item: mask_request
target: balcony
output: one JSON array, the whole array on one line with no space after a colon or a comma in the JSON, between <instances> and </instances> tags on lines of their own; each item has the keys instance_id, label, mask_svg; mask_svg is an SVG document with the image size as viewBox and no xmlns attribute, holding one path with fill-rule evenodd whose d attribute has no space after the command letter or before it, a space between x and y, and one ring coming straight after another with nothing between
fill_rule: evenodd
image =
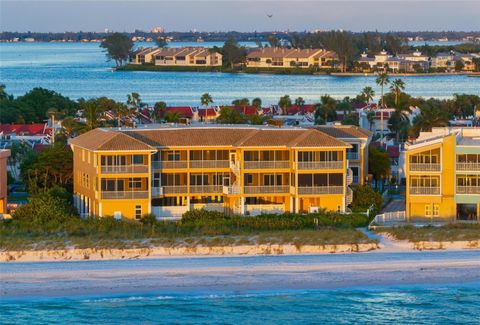
<instances>
[{"instance_id":1,"label":"balcony","mask_svg":"<svg viewBox=\"0 0 480 325\"><path fill-rule=\"evenodd\" d=\"M410 163L409 166L409 170L415 172L440 172L441 170L441 165L437 163Z\"/></svg>"},{"instance_id":2,"label":"balcony","mask_svg":"<svg viewBox=\"0 0 480 325\"><path fill-rule=\"evenodd\" d=\"M148 199L149 195L149 191L101 191L101 197L103 200L120 199Z\"/></svg>"},{"instance_id":3,"label":"balcony","mask_svg":"<svg viewBox=\"0 0 480 325\"><path fill-rule=\"evenodd\" d=\"M152 163L152 168L155 169L186 169L188 165L187 161L155 161L153 162Z\"/></svg>"},{"instance_id":4,"label":"balcony","mask_svg":"<svg viewBox=\"0 0 480 325\"><path fill-rule=\"evenodd\" d=\"M104 174L120 174L139 173L147 173L149 172L148 167L148 165L102 165L101 168L101 173Z\"/></svg>"},{"instance_id":5,"label":"balcony","mask_svg":"<svg viewBox=\"0 0 480 325\"><path fill-rule=\"evenodd\" d=\"M206 169L209 168L228 168L230 167L229 162L228 160L190 160L189 164L190 168Z\"/></svg>"},{"instance_id":6,"label":"balcony","mask_svg":"<svg viewBox=\"0 0 480 325\"><path fill-rule=\"evenodd\" d=\"M290 166L290 161L245 161L244 164L244 169L288 169Z\"/></svg>"},{"instance_id":7,"label":"balcony","mask_svg":"<svg viewBox=\"0 0 480 325\"><path fill-rule=\"evenodd\" d=\"M223 186L219 185L191 185L190 188L190 193L196 194L199 193L222 193L223 191Z\"/></svg>"},{"instance_id":8,"label":"balcony","mask_svg":"<svg viewBox=\"0 0 480 325\"><path fill-rule=\"evenodd\" d=\"M347 152L346 155L347 160L359 160L359 153L357 152Z\"/></svg>"},{"instance_id":9,"label":"balcony","mask_svg":"<svg viewBox=\"0 0 480 325\"><path fill-rule=\"evenodd\" d=\"M467 172L474 171L480 171L480 163L467 162L463 163L458 163L457 161L456 167L457 171L469 171Z\"/></svg>"},{"instance_id":10,"label":"balcony","mask_svg":"<svg viewBox=\"0 0 480 325\"><path fill-rule=\"evenodd\" d=\"M185 185L179 185L177 186L163 186L162 189L163 195L172 194L187 194L188 190L188 187Z\"/></svg>"},{"instance_id":11,"label":"balcony","mask_svg":"<svg viewBox=\"0 0 480 325\"><path fill-rule=\"evenodd\" d=\"M239 186L237 185L233 185L231 186L223 186L223 194L230 195L235 195L240 194L241 191Z\"/></svg>"},{"instance_id":12,"label":"balcony","mask_svg":"<svg viewBox=\"0 0 480 325\"><path fill-rule=\"evenodd\" d=\"M459 194L480 194L480 186L457 186L456 189L456 193Z\"/></svg>"},{"instance_id":13,"label":"balcony","mask_svg":"<svg viewBox=\"0 0 480 325\"><path fill-rule=\"evenodd\" d=\"M309 170L330 169L343 169L343 161L311 161L307 162L297 162L297 169L300 170Z\"/></svg>"},{"instance_id":14,"label":"balcony","mask_svg":"<svg viewBox=\"0 0 480 325\"><path fill-rule=\"evenodd\" d=\"M309 186L307 187L298 187L298 194L301 195L313 195L332 194L343 194L344 187L342 186Z\"/></svg>"},{"instance_id":15,"label":"balcony","mask_svg":"<svg viewBox=\"0 0 480 325\"><path fill-rule=\"evenodd\" d=\"M410 195L440 195L440 187L410 187L409 189Z\"/></svg>"},{"instance_id":16,"label":"balcony","mask_svg":"<svg viewBox=\"0 0 480 325\"><path fill-rule=\"evenodd\" d=\"M244 189L244 194L290 194L290 186L288 185L277 185L275 186L245 186Z\"/></svg>"}]
</instances>

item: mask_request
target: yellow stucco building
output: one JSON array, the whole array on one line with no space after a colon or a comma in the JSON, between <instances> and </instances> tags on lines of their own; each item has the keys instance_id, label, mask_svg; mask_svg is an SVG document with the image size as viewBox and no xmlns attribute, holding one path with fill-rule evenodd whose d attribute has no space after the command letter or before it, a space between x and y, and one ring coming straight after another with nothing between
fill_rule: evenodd
<instances>
[{"instance_id":1,"label":"yellow stucco building","mask_svg":"<svg viewBox=\"0 0 480 325\"><path fill-rule=\"evenodd\" d=\"M223 55L220 53L204 47L183 47L179 48L143 48L134 52L130 55L129 64L143 64L148 63L160 66L221 66Z\"/></svg>"},{"instance_id":2,"label":"yellow stucco building","mask_svg":"<svg viewBox=\"0 0 480 325\"><path fill-rule=\"evenodd\" d=\"M406 201L406 214L408 219L412 221L426 219L436 221L478 221L480 212L480 129L470 128L451 129L447 128L435 128L430 132L422 132L416 141L406 146L406 178L407 182Z\"/></svg>"},{"instance_id":3,"label":"yellow stucco building","mask_svg":"<svg viewBox=\"0 0 480 325\"><path fill-rule=\"evenodd\" d=\"M74 154L74 185L75 205L82 215L93 215L138 218L147 213L152 213L161 218L177 218L190 209L203 209L249 215L277 212L311 212L321 209L344 212L352 199L352 192L349 186L353 181L353 174L348 167L347 152L353 146L316 129L210 125L197 127L185 126L137 129L96 129L71 140L70 144Z\"/></svg>"},{"instance_id":4,"label":"yellow stucco building","mask_svg":"<svg viewBox=\"0 0 480 325\"><path fill-rule=\"evenodd\" d=\"M10 156L11 153L9 149L4 149L0 150L0 214L6 213L7 211L7 190L8 192L7 185L7 161Z\"/></svg>"}]
</instances>

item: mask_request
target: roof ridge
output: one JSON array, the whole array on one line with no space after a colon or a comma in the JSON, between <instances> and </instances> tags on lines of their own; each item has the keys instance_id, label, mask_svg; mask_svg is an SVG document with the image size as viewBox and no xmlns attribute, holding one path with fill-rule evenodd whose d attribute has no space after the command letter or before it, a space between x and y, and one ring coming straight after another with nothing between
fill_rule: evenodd
<instances>
[{"instance_id":1,"label":"roof ridge","mask_svg":"<svg viewBox=\"0 0 480 325\"><path fill-rule=\"evenodd\" d=\"M122 132L118 132L116 136L121 135L125 136L133 140L138 143L146 145L152 149L153 150L155 150L155 148L148 144L140 140L139 140L132 136L126 133L129 131L124 131ZM110 141L114 138L112 138L108 141Z\"/></svg>"},{"instance_id":2,"label":"roof ridge","mask_svg":"<svg viewBox=\"0 0 480 325\"><path fill-rule=\"evenodd\" d=\"M304 129L307 130L295 138L287 144L287 147L291 147L296 145L301 141L303 140L311 134L312 134L311 130L309 129Z\"/></svg>"},{"instance_id":3,"label":"roof ridge","mask_svg":"<svg viewBox=\"0 0 480 325\"><path fill-rule=\"evenodd\" d=\"M347 146L351 146L346 142L323 132L318 129L314 128L310 129L309 130L315 131L313 132L318 132L325 136L325 137L336 140L337 141L342 143Z\"/></svg>"},{"instance_id":4,"label":"roof ridge","mask_svg":"<svg viewBox=\"0 0 480 325\"><path fill-rule=\"evenodd\" d=\"M252 131L246 135L243 139L241 139L236 143L234 143L234 146L241 146L247 141L257 134L261 130L259 129L252 129Z\"/></svg>"}]
</instances>

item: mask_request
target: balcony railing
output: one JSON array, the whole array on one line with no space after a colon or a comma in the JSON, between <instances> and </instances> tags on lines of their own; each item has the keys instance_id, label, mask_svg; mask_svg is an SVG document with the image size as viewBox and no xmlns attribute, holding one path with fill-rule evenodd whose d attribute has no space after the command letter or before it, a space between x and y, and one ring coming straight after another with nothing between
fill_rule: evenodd
<instances>
[{"instance_id":1,"label":"balcony railing","mask_svg":"<svg viewBox=\"0 0 480 325\"><path fill-rule=\"evenodd\" d=\"M222 193L223 191L223 186L219 185L191 185L190 188L190 193Z\"/></svg>"},{"instance_id":2,"label":"balcony railing","mask_svg":"<svg viewBox=\"0 0 480 325\"><path fill-rule=\"evenodd\" d=\"M307 187L298 187L298 194L301 195L307 195L326 194L343 194L344 187L342 186L315 186L309 187L311 186Z\"/></svg>"},{"instance_id":3,"label":"balcony railing","mask_svg":"<svg viewBox=\"0 0 480 325\"><path fill-rule=\"evenodd\" d=\"M290 186L282 185L277 185L275 186L245 186L244 189L244 193L247 194L289 194L290 192Z\"/></svg>"},{"instance_id":4,"label":"balcony railing","mask_svg":"<svg viewBox=\"0 0 480 325\"><path fill-rule=\"evenodd\" d=\"M152 162L152 168L155 169L183 169L187 168L188 164L187 161L156 161Z\"/></svg>"},{"instance_id":5,"label":"balcony railing","mask_svg":"<svg viewBox=\"0 0 480 325\"><path fill-rule=\"evenodd\" d=\"M459 171L480 171L480 163L467 162L463 163L458 163L457 161L456 168Z\"/></svg>"},{"instance_id":6,"label":"balcony railing","mask_svg":"<svg viewBox=\"0 0 480 325\"><path fill-rule=\"evenodd\" d=\"M437 163L410 163L409 166L409 170L412 171L417 171L422 172L427 171L440 172L441 170L441 165Z\"/></svg>"},{"instance_id":7,"label":"balcony railing","mask_svg":"<svg viewBox=\"0 0 480 325\"><path fill-rule=\"evenodd\" d=\"M440 193L440 187L410 187L410 189L409 190L411 195L439 195Z\"/></svg>"},{"instance_id":8,"label":"balcony railing","mask_svg":"<svg viewBox=\"0 0 480 325\"><path fill-rule=\"evenodd\" d=\"M190 163L190 168L199 168L203 169L210 168L229 168L229 161L227 160L190 160L189 165Z\"/></svg>"},{"instance_id":9,"label":"balcony railing","mask_svg":"<svg viewBox=\"0 0 480 325\"><path fill-rule=\"evenodd\" d=\"M135 173L148 173L148 165L102 165L101 168L101 172L105 174L116 174Z\"/></svg>"},{"instance_id":10,"label":"balcony railing","mask_svg":"<svg viewBox=\"0 0 480 325\"><path fill-rule=\"evenodd\" d=\"M480 186L457 186L456 189L456 193L459 194L480 194Z\"/></svg>"},{"instance_id":11,"label":"balcony railing","mask_svg":"<svg viewBox=\"0 0 480 325\"><path fill-rule=\"evenodd\" d=\"M343 169L343 161L311 161L307 162L297 162L297 169L300 170L306 170L327 169Z\"/></svg>"},{"instance_id":12,"label":"balcony railing","mask_svg":"<svg viewBox=\"0 0 480 325\"><path fill-rule=\"evenodd\" d=\"M169 194L186 194L188 191L188 187L185 185L180 185L176 186L164 186L162 187L162 191L164 195Z\"/></svg>"},{"instance_id":13,"label":"balcony railing","mask_svg":"<svg viewBox=\"0 0 480 325\"><path fill-rule=\"evenodd\" d=\"M148 199L149 195L149 191L101 191L101 198L105 200L116 199Z\"/></svg>"},{"instance_id":14,"label":"balcony railing","mask_svg":"<svg viewBox=\"0 0 480 325\"><path fill-rule=\"evenodd\" d=\"M245 161L244 164L244 169L285 169L290 167L290 161Z\"/></svg>"},{"instance_id":15,"label":"balcony railing","mask_svg":"<svg viewBox=\"0 0 480 325\"><path fill-rule=\"evenodd\" d=\"M357 152L347 152L346 154L346 158L349 160L359 160L359 153Z\"/></svg>"},{"instance_id":16,"label":"balcony railing","mask_svg":"<svg viewBox=\"0 0 480 325\"><path fill-rule=\"evenodd\" d=\"M240 194L241 190L241 188L237 185L233 185L229 186L223 186L223 194L230 195Z\"/></svg>"}]
</instances>

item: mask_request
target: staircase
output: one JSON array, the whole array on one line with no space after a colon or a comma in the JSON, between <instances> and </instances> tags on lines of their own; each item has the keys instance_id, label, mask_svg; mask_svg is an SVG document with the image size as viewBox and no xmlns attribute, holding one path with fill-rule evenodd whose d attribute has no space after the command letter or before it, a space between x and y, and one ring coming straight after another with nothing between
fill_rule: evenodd
<instances>
[{"instance_id":1,"label":"staircase","mask_svg":"<svg viewBox=\"0 0 480 325\"><path fill-rule=\"evenodd\" d=\"M353 173L352 169L348 168L347 171L346 178L346 182L347 186L352 184L353 182Z\"/></svg>"},{"instance_id":2,"label":"staircase","mask_svg":"<svg viewBox=\"0 0 480 325\"><path fill-rule=\"evenodd\" d=\"M352 203L353 201L353 190L349 187L347 187L346 190L346 205L348 205Z\"/></svg>"}]
</instances>

